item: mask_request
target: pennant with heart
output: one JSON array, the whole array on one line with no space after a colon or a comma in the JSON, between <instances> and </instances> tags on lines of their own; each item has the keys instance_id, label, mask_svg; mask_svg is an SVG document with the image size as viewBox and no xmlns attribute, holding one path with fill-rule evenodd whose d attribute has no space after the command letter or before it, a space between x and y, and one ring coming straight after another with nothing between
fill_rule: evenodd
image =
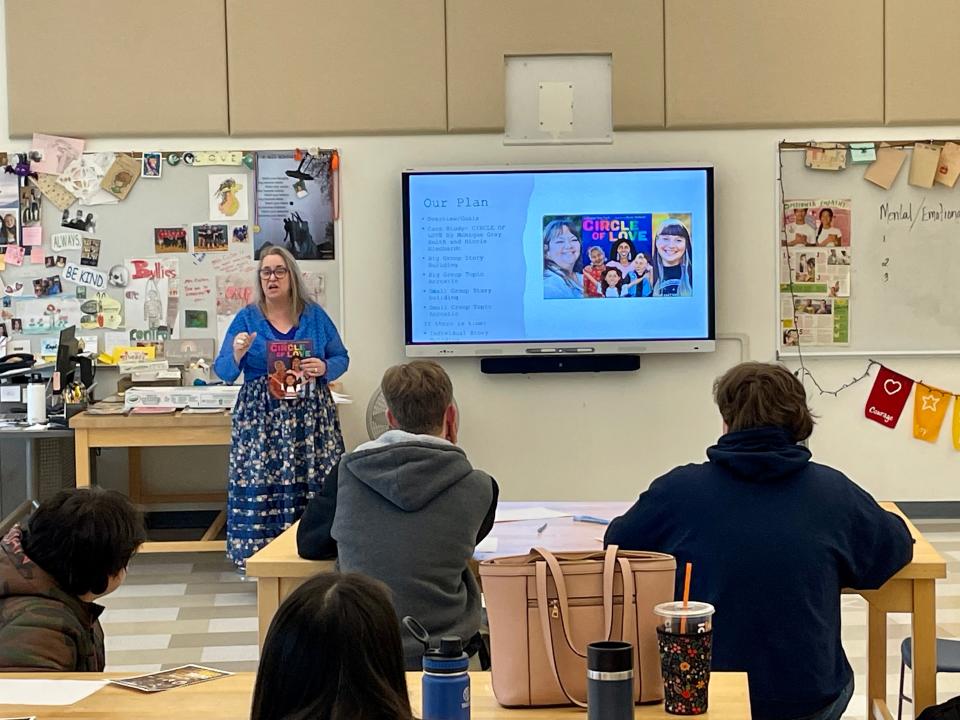
<instances>
[{"instance_id":1,"label":"pennant with heart","mask_svg":"<svg viewBox=\"0 0 960 720\"><path fill-rule=\"evenodd\" d=\"M928 386L918 382L915 397L914 426L913 433L915 438L932 443L936 442L952 395L942 390Z\"/></svg>"},{"instance_id":2,"label":"pennant with heart","mask_svg":"<svg viewBox=\"0 0 960 720\"><path fill-rule=\"evenodd\" d=\"M881 366L868 398L865 408L865 417L886 427L892 428L896 426L911 391L914 381L885 367Z\"/></svg>"}]
</instances>

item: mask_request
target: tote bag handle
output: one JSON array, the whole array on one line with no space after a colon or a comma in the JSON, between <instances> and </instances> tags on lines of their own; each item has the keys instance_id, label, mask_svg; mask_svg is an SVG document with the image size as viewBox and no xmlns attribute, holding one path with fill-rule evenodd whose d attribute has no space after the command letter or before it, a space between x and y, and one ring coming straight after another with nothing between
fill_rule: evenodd
<instances>
[{"instance_id":1,"label":"tote bag handle","mask_svg":"<svg viewBox=\"0 0 960 720\"><path fill-rule=\"evenodd\" d=\"M586 653L581 652L574 646L569 627L569 605L562 570L555 556L542 548L534 548L545 560L536 564L536 577L538 601L538 611L545 651L554 678L563 693L571 703L581 707L587 707L586 701L574 697L567 689L560 675L555 652L555 646L548 608L547 595L547 569L553 577L559 598L561 624L567 644L573 652L582 658L586 658ZM618 546L608 546L604 560L603 595L605 635L601 640L610 640L612 628L614 574L618 564L623 578L623 590L624 600L621 639L634 643L635 667L639 661L634 627L635 621L635 584L628 558L617 558Z\"/></svg>"}]
</instances>

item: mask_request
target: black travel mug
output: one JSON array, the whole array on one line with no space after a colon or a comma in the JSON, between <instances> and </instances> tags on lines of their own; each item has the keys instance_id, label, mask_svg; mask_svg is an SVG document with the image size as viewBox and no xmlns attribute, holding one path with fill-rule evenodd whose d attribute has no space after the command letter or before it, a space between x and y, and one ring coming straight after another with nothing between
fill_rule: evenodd
<instances>
[{"instance_id":1,"label":"black travel mug","mask_svg":"<svg viewBox=\"0 0 960 720\"><path fill-rule=\"evenodd\" d=\"M634 657L632 643L608 641L591 643L587 647L587 688L588 720L634 720Z\"/></svg>"}]
</instances>

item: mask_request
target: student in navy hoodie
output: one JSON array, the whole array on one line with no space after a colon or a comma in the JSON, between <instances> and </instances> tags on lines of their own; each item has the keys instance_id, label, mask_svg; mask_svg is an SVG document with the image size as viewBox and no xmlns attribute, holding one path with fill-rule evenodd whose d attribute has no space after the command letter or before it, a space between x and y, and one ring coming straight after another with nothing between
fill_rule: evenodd
<instances>
[{"instance_id":1,"label":"student in navy hoodie","mask_svg":"<svg viewBox=\"0 0 960 720\"><path fill-rule=\"evenodd\" d=\"M687 561L693 564L691 597L714 604L713 671L747 671L754 720L830 720L841 717L853 692L853 674L840 642L840 593L842 588L876 589L912 559L912 538L903 520L881 508L872 497L839 471L811 461L811 452L799 443L811 436L813 420L801 382L781 365L751 362L737 365L716 381L713 393L724 423L724 435L707 451L708 463L682 465L654 481L627 513L611 522L604 544L672 553L681 569Z\"/></svg>"}]
</instances>

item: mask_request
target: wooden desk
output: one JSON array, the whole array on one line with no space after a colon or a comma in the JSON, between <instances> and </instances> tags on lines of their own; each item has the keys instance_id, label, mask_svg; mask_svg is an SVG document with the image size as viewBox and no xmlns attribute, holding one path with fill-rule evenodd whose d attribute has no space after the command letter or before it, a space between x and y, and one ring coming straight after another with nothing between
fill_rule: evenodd
<instances>
[{"instance_id":1,"label":"wooden desk","mask_svg":"<svg viewBox=\"0 0 960 720\"><path fill-rule=\"evenodd\" d=\"M914 717L918 716L924 709L936 703L936 613L935 580L946 577L946 562L893 502L881 502L884 508L903 517L915 540L913 560L876 591L846 591L862 595L868 604L867 679L867 718L873 717L872 700L887 700L886 670L887 660L887 612L911 612L913 668L912 676L914 705Z\"/></svg>"},{"instance_id":2,"label":"wooden desk","mask_svg":"<svg viewBox=\"0 0 960 720\"><path fill-rule=\"evenodd\" d=\"M258 578L257 591L259 646L262 648L271 621L283 600L309 578L318 573L333 571L336 566L336 560L307 560L300 557L297 552L297 535L298 521L263 548L246 560L246 574Z\"/></svg>"},{"instance_id":3,"label":"wooden desk","mask_svg":"<svg viewBox=\"0 0 960 720\"><path fill-rule=\"evenodd\" d=\"M935 579L946 577L946 565L944 560L908 519L904 518L915 540L913 560L878 590L870 591L845 590L850 594L860 594L868 602L868 643L867 698L886 700L886 614L892 612L912 613L913 655L914 662L913 689L917 714L927 707L936 703L935 640L936 630ZM248 560L247 572L260 578L258 589L258 610L261 645L274 613L282 600L309 576L332 569L332 561L311 561L300 558L296 552L296 526L293 526L268 546ZM605 526L574 521L571 517L553 519L496 523L491 535L499 540L496 552L476 554L478 559L507 555L524 554L533 546L540 545L559 551L601 548ZM631 506L631 502L559 502L516 503L504 502L499 507L508 508L545 506L553 509L610 518L618 516ZM894 502L882 502L883 508L903 516ZM545 521L547 526L542 533L535 532ZM871 717L872 707L867 707L867 717ZM261 564L261 554L267 560Z\"/></svg>"},{"instance_id":4,"label":"wooden desk","mask_svg":"<svg viewBox=\"0 0 960 720\"><path fill-rule=\"evenodd\" d=\"M127 720L131 718L154 720L174 718L203 718L207 720L238 720L249 717L255 678L253 673L239 673L232 676L187 687L151 694L109 685L75 705L63 707L49 706L0 705L0 716L35 715L42 720ZM584 711L577 708L507 709L499 707L494 698L489 673L471 673L472 720L552 720L559 717L585 718ZM747 680L745 673L716 673L711 676L709 699L709 712L699 717L721 720L747 720L751 717ZM0 679L34 678L50 680L54 678L87 680L126 677L131 674L59 673L1 674ZM421 673L407 673L407 680L414 713L419 717L421 705ZM634 718L645 720L673 718L664 711L662 704L637 706Z\"/></svg>"},{"instance_id":5,"label":"wooden desk","mask_svg":"<svg viewBox=\"0 0 960 720\"><path fill-rule=\"evenodd\" d=\"M153 447L231 445L231 415L226 412L214 414L184 414L179 411L173 414L159 415L91 415L86 412L75 415L70 421L70 426L75 432L76 481L77 488L91 485L90 460L90 449L104 447L128 447L130 498L135 503L207 502L226 502L226 492L183 494L146 494L142 492L140 447ZM167 552L226 551L225 541L214 539L225 523L226 514L224 509L199 541L159 542L146 542L140 552Z\"/></svg>"}]
</instances>

